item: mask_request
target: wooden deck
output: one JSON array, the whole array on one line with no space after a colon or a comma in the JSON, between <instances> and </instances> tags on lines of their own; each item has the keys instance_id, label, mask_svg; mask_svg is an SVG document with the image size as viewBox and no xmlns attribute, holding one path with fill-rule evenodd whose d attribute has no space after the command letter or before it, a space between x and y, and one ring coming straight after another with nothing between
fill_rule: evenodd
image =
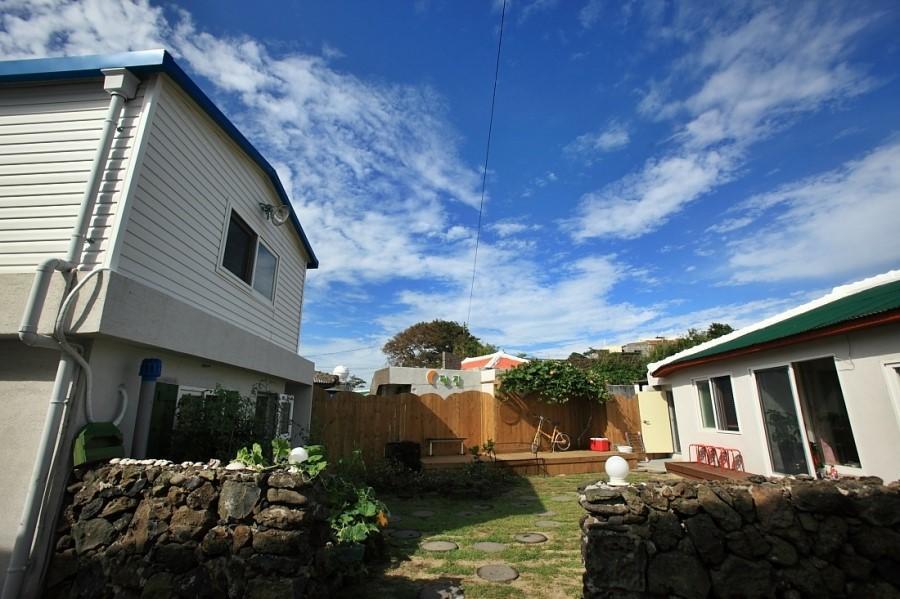
<instances>
[{"instance_id":1,"label":"wooden deck","mask_svg":"<svg viewBox=\"0 0 900 599\"><path fill-rule=\"evenodd\" d=\"M618 454L626 460L633 471L636 467L638 460L644 456L636 453L601 452L582 450L573 450L564 452L541 452L536 455L528 452L501 453L496 455L496 463L500 466L513 469L519 475L546 475L596 473L604 473L607 459ZM474 460L471 455L445 455L445 456L422 457L423 468L428 469L459 467Z\"/></svg>"},{"instance_id":2,"label":"wooden deck","mask_svg":"<svg viewBox=\"0 0 900 599\"><path fill-rule=\"evenodd\" d=\"M711 480L715 481L734 480L744 480L753 475L752 473L721 468L700 463L692 462L670 462L665 463L667 472L691 479L698 480Z\"/></svg>"}]
</instances>

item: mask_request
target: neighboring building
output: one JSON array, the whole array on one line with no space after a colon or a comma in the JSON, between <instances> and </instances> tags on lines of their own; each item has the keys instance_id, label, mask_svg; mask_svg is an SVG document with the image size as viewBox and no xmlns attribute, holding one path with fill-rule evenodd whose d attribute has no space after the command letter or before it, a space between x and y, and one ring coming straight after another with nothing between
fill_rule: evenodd
<instances>
[{"instance_id":1,"label":"neighboring building","mask_svg":"<svg viewBox=\"0 0 900 599\"><path fill-rule=\"evenodd\" d=\"M163 50L112 55L5 62L0 63L0 328L0 436L8 449L0 483L0 573L5 571L35 463L42 464L40 437L47 418L52 430L63 418L57 408L71 381L75 389L58 446L67 453L73 437L87 420L78 392L85 369L73 367L75 358L60 359L60 346L51 335L69 276L84 284L62 318L68 341L83 348L83 360L93 375L93 392L88 400L96 421L116 419L120 398L128 400L118 419L126 452L131 450L136 423L150 420L147 412L138 419L139 369L146 358L162 360L162 371L153 397L154 419L171 420L178 397L221 386L260 400L276 399L282 424L308 427L314 364L297 355L306 269L318 267L317 260L273 168ZM26 326L20 342L20 326L39 267L47 272L39 280L51 280L45 298L37 332ZM65 482L72 458L63 453L51 480ZM50 493L44 516L54 517L59 488ZM39 554L31 563L31 583L41 567ZM51 542L47 534L34 543L42 550ZM172 409L159 416L157 409L163 402ZM293 395L293 407L280 394Z\"/></svg>"},{"instance_id":2,"label":"neighboring building","mask_svg":"<svg viewBox=\"0 0 900 599\"><path fill-rule=\"evenodd\" d=\"M837 288L823 298L648 365L649 383L667 394L674 407L682 459L689 460L689 444L704 444L740 450L747 471L767 475L813 474L819 469L833 467L843 475L876 475L889 482L900 478L900 278L900 270Z\"/></svg>"},{"instance_id":3,"label":"neighboring building","mask_svg":"<svg viewBox=\"0 0 900 599\"><path fill-rule=\"evenodd\" d=\"M529 360L498 351L498 352L491 354L462 359L461 366L461 370L506 370L528 362Z\"/></svg>"},{"instance_id":4,"label":"neighboring building","mask_svg":"<svg viewBox=\"0 0 900 599\"><path fill-rule=\"evenodd\" d=\"M315 388L324 390L335 387L340 381L340 377L337 375L319 371L315 371L313 380Z\"/></svg>"},{"instance_id":5,"label":"neighboring building","mask_svg":"<svg viewBox=\"0 0 900 599\"><path fill-rule=\"evenodd\" d=\"M656 338L624 344L621 348L621 353L636 353L648 357L654 348L666 342L666 339L662 338Z\"/></svg>"},{"instance_id":6,"label":"neighboring building","mask_svg":"<svg viewBox=\"0 0 900 599\"><path fill-rule=\"evenodd\" d=\"M403 393L424 394L437 394L445 398L452 394L467 391L483 391L493 394L493 386L494 380L493 371L453 370L448 369L411 367L387 367L374 372L370 388L373 395L385 396Z\"/></svg>"}]
</instances>

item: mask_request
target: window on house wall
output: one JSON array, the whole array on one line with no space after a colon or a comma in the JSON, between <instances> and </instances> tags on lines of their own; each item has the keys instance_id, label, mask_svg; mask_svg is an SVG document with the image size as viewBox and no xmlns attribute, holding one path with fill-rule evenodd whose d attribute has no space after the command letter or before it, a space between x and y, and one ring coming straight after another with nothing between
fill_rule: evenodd
<instances>
[{"instance_id":1,"label":"window on house wall","mask_svg":"<svg viewBox=\"0 0 900 599\"><path fill-rule=\"evenodd\" d=\"M701 420L704 428L714 428L721 431L738 432L739 427L734 397L729 375L700 380L695 382L698 392L700 403Z\"/></svg>"},{"instance_id":2,"label":"window on house wall","mask_svg":"<svg viewBox=\"0 0 900 599\"><path fill-rule=\"evenodd\" d=\"M223 259L223 266L232 273L245 282L250 284L252 280L254 258L256 242L256 235L245 221L232 210L227 232L226 243Z\"/></svg>"},{"instance_id":3,"label":"window on house wall","mask_svg":"<svg viewBox=\"0 0 900 599\"><path fill-rule=\"evenodd\" d=\"M259 237L253 230L236 212L232 209L227 231L222 263L223 267L249 285L255 290L268 299L272 299L274 295L278 258L274 253Z\"/></svg>"}]
</instances>

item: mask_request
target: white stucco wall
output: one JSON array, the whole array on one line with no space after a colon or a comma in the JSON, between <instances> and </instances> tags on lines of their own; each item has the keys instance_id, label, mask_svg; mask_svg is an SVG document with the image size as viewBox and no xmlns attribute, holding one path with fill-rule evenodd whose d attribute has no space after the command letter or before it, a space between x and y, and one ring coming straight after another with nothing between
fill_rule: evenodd
<instances>
[{"instance_id":1,"label":"white stucco wall","mask_svg":"<svg viewBox=\"0 0 900 599\"><path fill-rule=\"evenodd\" d=\"M661 379L662 386L671 386L684 459L688 459L688 446L693 443L704 443L741 450L747 471L773 476L756 384L752 372L759 369L788 365L793 362L830 356L834 358L862 468L838 467L839 472L853 475L876 475L887 481L900 479L900 382L890 364L900 365L900 325L890 325L851 333L686 369ZM722 432L702 428L698 396L693 380L730 374L740 426L740 432Z\"/></svg>"},{"instance_id":2,"label":"white stucco wall","mask_svg":"<svg viewBox=\"0 0 900 599\"><path fill-rule=\"evenodd\" d=\"M436 394L445 398L452 394L467 391L482 391L482 378L481 371L473 371L404 367L391 367L378 371L373 375L372 392L377 392L375 388L379 384L402 385L411 385L411 393L420 395L425 394ZM459 376L462 380L462 386L445 384L439 380L440 376L445 376L451 379ZM427 376L430 371L435 371L438 376L434 384L428 382ZM387 372L386 380L381 378L379 373Z\"/></svg>"},{"instance_id":3,"label":"white stucco wall","mask_svg":"<svg viewBox=\"0 0 900 599\"><path fill-rule=\"evenodd\" d=\"M58 353L46 350L27 348L17 340L0 340L0 436L6 448L3 468L0 468L0 561L0 582L4 578L15 537L33 467L39 441L58 364Z\"/></svg>"}]
</instances>

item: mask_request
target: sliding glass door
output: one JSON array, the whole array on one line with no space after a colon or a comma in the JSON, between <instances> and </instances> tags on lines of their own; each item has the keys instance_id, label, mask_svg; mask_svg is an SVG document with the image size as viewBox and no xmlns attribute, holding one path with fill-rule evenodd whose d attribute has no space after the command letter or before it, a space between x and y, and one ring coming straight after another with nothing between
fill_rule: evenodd
<instances>
[{"instance_id":1,"label":"sliding glass door","mask_svg":"<svg viewBox=\"0 0 900 599\"><path fill-rule=\"evenodd\" d=\"M803 445L803 439L788 367L785 366L755 371L755 376L759 394L773 470L778 473L787 475L794 474L809 474L809 469Z\"/></svg>"}]
</instances>

